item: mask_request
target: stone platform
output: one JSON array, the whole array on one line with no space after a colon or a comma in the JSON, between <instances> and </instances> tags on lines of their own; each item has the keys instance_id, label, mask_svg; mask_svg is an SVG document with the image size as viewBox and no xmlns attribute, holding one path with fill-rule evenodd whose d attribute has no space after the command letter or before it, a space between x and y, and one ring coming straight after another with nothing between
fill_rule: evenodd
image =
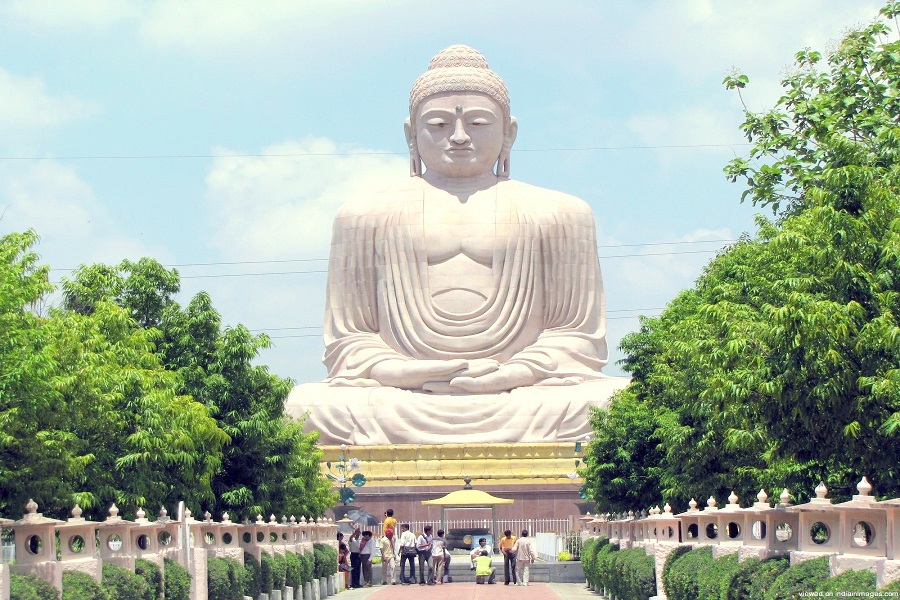
<instances>
[{"instance_id":1,"label":"stone platform","mask_svg":"<svg viewBox=\"0 0 900 600\"><path fill-rule=\"evenodd\" d=\"M599 379L568 386L538 385L496 394L440 394L410 391L389 387L340 387L322 383L301 384L293 389L285 404L285 413L296 418L306 415L305 431L320 431L319 444L366 446L436 444L548 443L575 442L591 432L588 420L591 407L605 408L613 394L627 386L631 379L623 377L603 377Z\"/></svg>"},{"instance_id":2,"label":"stone platform","mask_svg":"<svg viewBox=\"0 0 900 600\"><path fill-rule=\"evenodd\" d=\"M578 494L582 479L569 477L575 470L575 443L506 444L474 444L349 446L346 451L347 458L358 458L361 462L361 472L368 478L365 486L355 489L356 497L355 503L378 517L389 507L401 521L439 521L441 508L434 506L422 506L421 501L433 499L461 488L466 477L471 477L473 486L497 496L515 499L515 504L497 506L497 518L562 518L579 513L578 504L582 502ZM337 462L341 452L340 446L323 446L324 461ZM488 514L453 514L449 518L483 518Z\"/></svg>"}]
</instances>

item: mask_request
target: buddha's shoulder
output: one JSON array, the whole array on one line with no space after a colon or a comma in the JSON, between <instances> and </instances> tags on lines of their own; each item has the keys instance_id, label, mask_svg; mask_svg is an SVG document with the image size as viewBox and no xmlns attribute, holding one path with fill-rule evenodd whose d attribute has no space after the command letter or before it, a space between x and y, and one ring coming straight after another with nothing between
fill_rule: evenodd
<instances>
[{"instance_id":1,"label":"buddha's shoulder","mask_svg":"<svg viewBox=\"0 0 900 600\"><path fill-rule=\"evenodd\" d=\"M410 178L406 181L401 180L378 189L369 190L346 201L340 208L337 214L338 218L358 217L365 216L369 217L383 215L395 214L412 198L421 198L424 187L420 178Z\"/></svg>"},{"instance_id":2,"label":"buddha's shoulder","mask_svg":"<svg viewBox=\"0 0 900 600\"><path fill-rule=\"evenodd\" d=\"M550 212L558 214L567 213L578 215L592 216L592 211L589 205L583 200L575 196L566 193L537 186L514 180L506 180L498 184L498 195L513 202L521 209L529 210L533 212Z\"/></svg>"}]
</instances>

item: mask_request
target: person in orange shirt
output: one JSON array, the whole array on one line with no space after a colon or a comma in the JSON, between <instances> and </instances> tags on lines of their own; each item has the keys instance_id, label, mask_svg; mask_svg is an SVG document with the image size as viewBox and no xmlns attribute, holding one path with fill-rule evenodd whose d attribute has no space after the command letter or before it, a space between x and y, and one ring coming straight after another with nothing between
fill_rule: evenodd
<instances>
[{"instance_id":1,"label":"person in orange shirt","mask_svg":"<svg viewBox=\"0 0 900 600\"><path fill-rule=\"evenodd\" d=\"M500 540L498 546L504 558L504 584L509 586L510 580L517 585L516 564L516 555L513 549L517 539L512 533L510 529L504 530L504 535Z\"/></svg>"},{"instance_id":2,"label":"person in orange shirt","mask_svg":"<svg viewBox=\"0 0 900 600\"><path fill-rule=\"evenodd\" d=\"M387 529L391 529L395 532L399 531L398 530L398 521L393 517L394 513L393 509L388 508L384 514L384 520L382 529L382 533L386 532Z\"/></svg>"}]
</instances>

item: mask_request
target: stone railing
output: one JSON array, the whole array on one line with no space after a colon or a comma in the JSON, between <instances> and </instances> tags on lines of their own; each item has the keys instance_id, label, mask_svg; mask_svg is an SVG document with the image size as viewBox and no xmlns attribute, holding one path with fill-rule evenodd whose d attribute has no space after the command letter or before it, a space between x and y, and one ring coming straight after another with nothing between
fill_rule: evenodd
<instances>
[{"instance_id":1,"label":"stone railing","mask_svg":"<svg viewBox=\"0 0 900 600\"><path fill-rule=\"evenodd\" d=\"M699 509L695 500L690 501L688 511L675 515L667 503L663 509L652 508L644 515L587 515L581 518L583 537L605 537L622 548L644 547L648 555L655 556L658 598L664 598L662 575L666 557L679 546L712 546L714 558L736 552L741 562L749 557L766 558L779 555L789 555L792 564L827 555L832 576L850 569L874 571L879 588L900 578L900 499L877 501L870 494L872 487L864 477L857 487L859 493L846 502L834 503L827 497L828 491L822 483L815 490L815 498L805 504L791 505L789 491L785 488L776 504L770 504L764 490L757 495L757 501L744 509L738 503L738 497L732 493L726 506L718 507L715 498L710 497L705 508Z\"/></svg>"},{"instance_id":2,"label":"stone railing","mask_svg":"<svg viewBox=\"0 0 900 600\"><path fill-rule=\"evenodd\" d=\"M260 514L255 522L234 523L227 513L216 523L208 512L203 520L196 520L182 503L179 507L179 519L170 519L164 507L155 520L148 520L141 508L133 522L118 517L119 509L113 504L105 521L91 521L81 517L82 510L76 505L72 511L72 517L65 521L48 518L37 512L37 505L31 500L22 519L16 521L2 520L0 528L12 531L15 543L15 564L0 564L0 600L9 600L9 573L34 573L62 590L62 575L65 570L84 571L100 582L103 564L108 563L134 571L136 559L149 560L164 570L164 559L171 559L182 565L191 576L190 600L207 600L207 559L211 557L232 558L243 564L245 552L260 560L262 554L274 554L312 552L314 543L322 543L337 547L336 535L337 525L330 519L282 518L279 522L273 514L266 522ZM260 595L267 600L306 600L323 598L341 591L344 579L336 574L314 585L306 584L304 591L287 588Z\"/></svg>"}]
</instances>

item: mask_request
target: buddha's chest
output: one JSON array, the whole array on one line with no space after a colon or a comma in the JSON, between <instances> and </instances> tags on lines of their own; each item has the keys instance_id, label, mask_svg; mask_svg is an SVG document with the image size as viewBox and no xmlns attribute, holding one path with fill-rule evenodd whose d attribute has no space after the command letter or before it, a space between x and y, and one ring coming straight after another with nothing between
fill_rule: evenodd
<instances>
[{"instance_id":1,"label":"buddha's chest","mask_svg":"<svg viewBox=\"0 0 900 600\"><path fill-rule=\"evenodd\" d=\"M485 266L490 266L496 249L505 245L506 239L502 232L502 228L498 230L496 201L492 195L479 196L475 194L463 203L454 197L447 201L424 202L422 218L424 245L429 265L436 265L461 256Z\"/></svg>"}]
</instances>

